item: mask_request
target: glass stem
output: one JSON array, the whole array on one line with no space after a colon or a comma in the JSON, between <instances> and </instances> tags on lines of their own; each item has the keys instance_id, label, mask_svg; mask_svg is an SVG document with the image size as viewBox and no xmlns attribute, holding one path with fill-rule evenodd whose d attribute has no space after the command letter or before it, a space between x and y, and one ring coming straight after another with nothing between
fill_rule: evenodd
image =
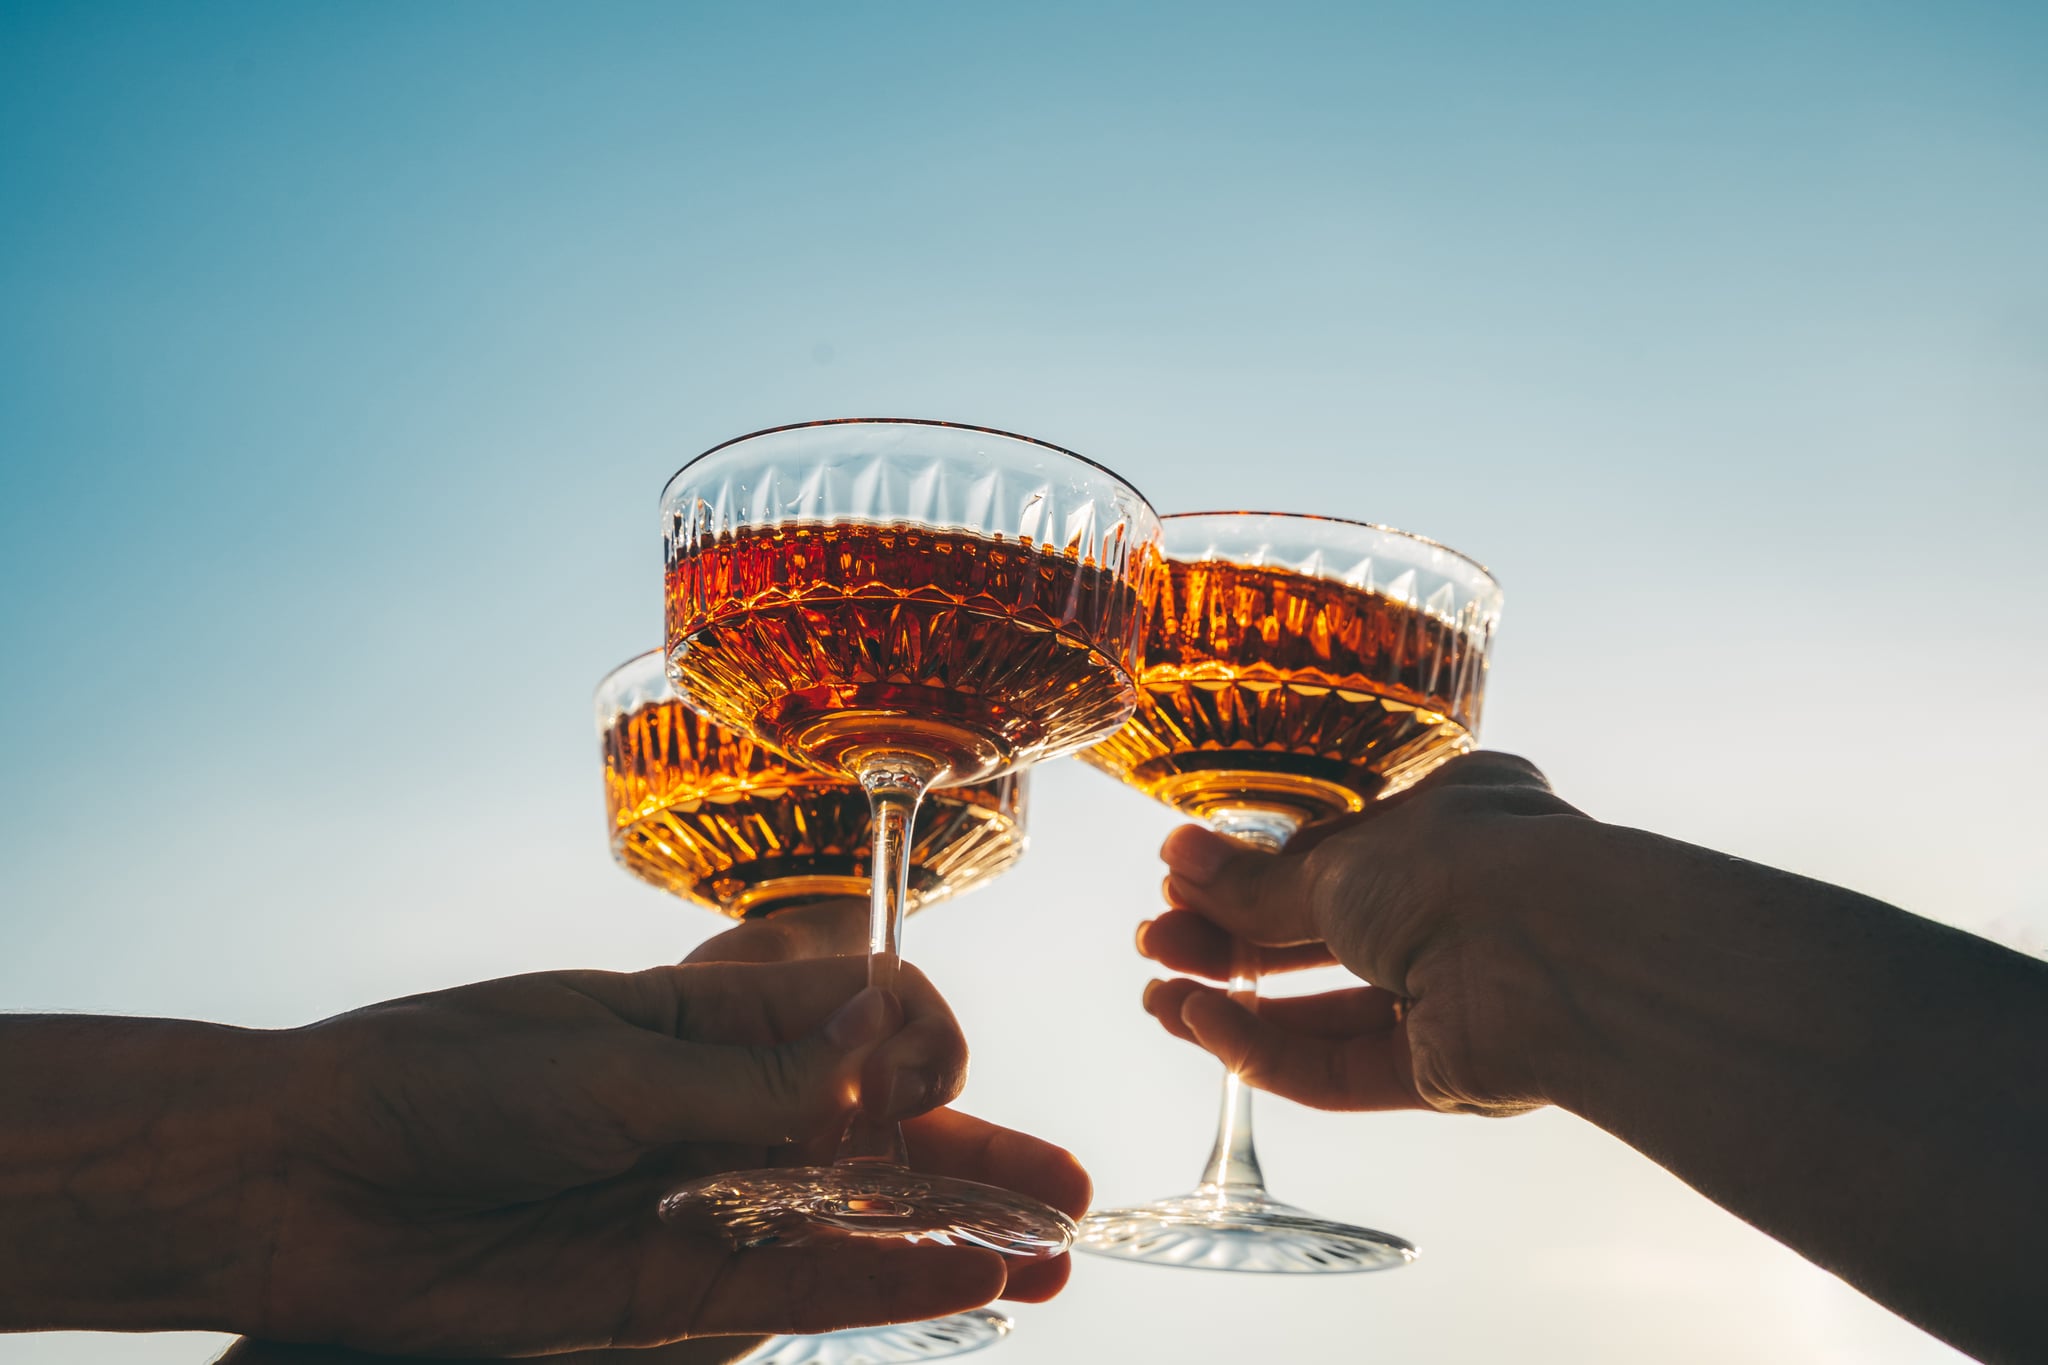
<instances>
[{"instance_id":1,"label":"glass stem","mask_svg":"<svg viewBox=\"0 0 2048 1365\"><path fill-rule=\"evenodd\" d=\"M1266 1190L1254 1140L1253 1091L1235 1071L1225 1071L1217 1136L1197 1193L1212 1198L1264 1198ZM1212 812L1208 823L1219 832L1253 846L1278 853L1297 830L1301 821L1291 813L1269 809L1245 808ZM1229 991L1230 999L1247 1009L1257 1011L1261 953L1256 945L1239 940L1234 943Z\"/></svg>"},{"instance_id":2,"label":"glass stem","mask_svg":"<svg viewBox=\"0 0 2048 1365\"><path fill-rule=\"evenodd\" d=\"M872 847L868 985L894 991L901 957L900 945L907 898L913 832L918 808L936 773L931 763L912 755L882 754L870 756L862 765L859 779L871 802ZM907 1167L908 1161L899 1123L871 1118L863 1109L853 1117L841 1146L837 1164L878 1163Z\"/></svg>"}]
</instances>

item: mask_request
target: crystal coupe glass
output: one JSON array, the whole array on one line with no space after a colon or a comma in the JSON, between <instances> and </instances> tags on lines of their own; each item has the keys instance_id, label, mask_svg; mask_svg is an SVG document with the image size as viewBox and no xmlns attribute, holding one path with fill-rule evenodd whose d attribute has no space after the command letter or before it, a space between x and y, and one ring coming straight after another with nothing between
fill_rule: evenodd
<instances>
[{"instance_id":1,"label":"crystal coupe glass","mask_svg":"<svg viewBox=\"0 0 2048 1365\"><path fill-rule=\"evenodd\" d=\"M915 817L928 792L979 783L1108 737L1130 717L1138 699L1132 675L1144 596L1157 572L1158 519L1140 493L1109 471L1057 446L988 429L925 421L851 419L771 429L714 448L677 472L663 493L668 671L690 707L804 765L858 783L870 801L873 843L868 980L887 989L896 975ZM898 1125L857 1115L835 1165L740 1172L691 1181L662 1200L664 1217L715 1223L739 1246L876 1237L975 1245L1022 1258L1056 1255L1070 1245L1075 1225L1061 1213L1011 1190L909 1171Z\"/></svg>"},{"instance_id":2,"label":"crystal coupe glass","mask_svg":"<svg viewBox=\"0 0 2048 1365\"><path fill-rule=\"evenodd\" d=\"M738 919L757 919L819 903L869 897L870 815L866 794L847 780L804 768L684 707L668 677L662 650L640 655L606 676L596 692L596 721L602 749L608 835L614 858L634 876L687 901ZM937 791L922 806L910 839L910 913L985 883L1014 865L1025 851L1028 773L1018 771L980 786ZM747 1358L757 1365L884 1365L957 1356L994 1344L1014 1329L1008 1315L986 1308L925 1321L772 1339Z\"/></svg>"},{"instance_id":3,"label":"crystal coupe glass","mask_svg":"<svg viewBox=\"0 0 2048 1365\"><path fill-rule=\"evenodd\" d=\"M1474 744L1501 595L1483 567L1435 542L1387 528L1323 517L1238 512L1163 517L1165 569L1148 598L1138 708L1123 730L1084 753L1084 761L1225 834L1276 852L1306 823L1355 811L1409 784ZM1253 1143L1251 1089L1227 1072L1217 1136L1207 1167L1193 1193L1090 1215L1081 1226L1080 1250L1169 1266L1270 1273L1363 1272L1407 1264L1416 1248L1402 1237L1318 1217L1269 1196ZM1256 947L1237 947L1229 990L1240 1003L1256 1005L1259 963Z\"/></svg>"},{"instance_id":4,"label":"crystal coupe glass","mask_svg":"<svg viewBox=\"0 0 2048 1365\"><path fill-rule=\"evenodd\" d=\"M665 656L658 650L638 656L604 677L596 697L611 850L622 868L661 890L735 919L756 919L820 901L871 897L871 819L867 794L846 779L809 769L685 707L667 675ZM922 804L910 840L906 912L913 912L990 881L1014 865L1027 847L1028 772L1015 772L980 785L936 791Z\"/></svg>"}]
</instances>

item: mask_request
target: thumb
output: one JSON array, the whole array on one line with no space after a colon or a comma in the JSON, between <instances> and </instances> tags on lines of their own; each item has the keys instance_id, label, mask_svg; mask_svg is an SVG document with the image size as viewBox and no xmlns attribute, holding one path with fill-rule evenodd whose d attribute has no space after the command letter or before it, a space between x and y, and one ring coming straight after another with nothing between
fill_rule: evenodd
<instances>
[{"instance_id":1,"label":"thumb","mask_svg":"<svg viewBox=\"0 0 2048 1365\"><path fill-rule=\"evenodd\" d=\"M688 1140L770 1144L812 1139L829 1134L844 1122L858 1102L861 1070L876 1048L902 1028L903 1010L894 993L870 987L856 994L807 1037L773 1046L650 1040L649 1049L656 1063L645 1067L640 1083L660 1132L651 1136L651 1146Z\"/></svg>"},{"instance_id":2,"label":"thumb","mask_svg":"<svg viewBox=\"0 0 2048 1365\"><path fill-rule=\"evenodd\" d=\"M684 959L686 963L778 962L841 955L858 955L866 952L868 901L864 898L843 897L780 911L767 918L748 920L704 941Z\"/></svg>"},{"instance_id":3,"label":"thumb","mask_svg":"<svg viewBox=\"0 0 2048 1365\"><path fill-rule=\"evenodd\" d=\"M1168 869L1164 895L1172 907L1196 910L1236 937L1263 945L1291 945L1319 940L1320 935L1313 924L1305 855L1295 852L1270 853L1192 823L1173 830L1160 851Z\"/></svg>"}]
</instances>

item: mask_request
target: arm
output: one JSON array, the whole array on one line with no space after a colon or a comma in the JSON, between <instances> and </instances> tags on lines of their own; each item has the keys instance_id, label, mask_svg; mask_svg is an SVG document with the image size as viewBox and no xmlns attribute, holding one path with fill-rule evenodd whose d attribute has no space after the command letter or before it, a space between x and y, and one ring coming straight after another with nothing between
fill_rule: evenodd
<instances>
[{"instance_id":1,"label":"arm","mask_svg":"<svg viewBox=\"0 0 2048 1365\"><path fill-rule=\"evenodd\" d=\"M2048 1044L2048 965L1842 889L1585 817L1554 797L1533 768L1500 755L1475 755L1301 849L1269 858L1184 830L1168 842L1169 898L1214 922L1172 913L1151 926L1143 946L1169 964L1211 975L1227 945L1215 924L1278 945L1284 966L1339 959L1377 987L1270 1005L1256 1018L1194 983L1167 983L1148 993L1148 1009L1268 1087L1329 1107L1426 1106L1500 1114L1554 1102L1611 1131L1723 1205L1933 1333L1990 1360L2038 1359L2048 1347L2048 1303L2037 1274L2048 1241L2048 1088L2040 1079Z\"/></svg>"},{"instance_id":2,"label":"arm","mask_svg":"<svg viewBox=\"0 0 2048 1365\"><path fill-rule=\"evenodd\" d=\"M1986 1358L2037 1359L2048 1344L2048 1308L2038 1282L2048 1227L2048 965L1848 891L1632 830L1596 826L1584 833L1589 931L1570 955L1588 1031L1584 1068L1561 1101L1676 1173L1696 1189L1934 1334Z\"/></svg>"},{"instance_id":3,"label":"arm","mask_svg":"<svg viewBox=\"0 0 2048 1365\"><path fill-rule=\"evenodd\" d=\"M278 1085L276 1035L173 1020L50 1016L0 1017L0 1321L0 1328L222 1329L250 1319L280 1189L272 1123L259 1099Z\"/></svg>"},{"instance_id":4,"label":"arm","mask_svg":"<svg viewBox=\"0 0 2048 1365\"><path fill-rule=\"evenodd\" d=\"M308 1028L268 1034L168 1021L32 1017L0 1021L0 1328L197 1328L432 1356L504 1356L837 1327L938 1315L985 1303L1005 1288L1003 1258L979 1249L901 1246L735 1249L722 1236L658 1220L657 1197L684 1178L830 1147L858 1096L889 1095L898 1069L933 1078L921 1110L959 1090L967 1052L948 1010L915 969L905 967L895 994L864 989L864 964L842 958L793 963L699 964L627 975L585 971L513 978L371 1007ZM1072 1196L1073 1160L1049 1145L982 1125L967 1134L965 1160Z\"/></svg>"},{"instance_id":5,"label":"arm","mask_svg":"<svg viewBox=\"0 0 2048 1365\"><path fill-rule=\"evenodd\" d=\"M1090 1190L1086 1174L1068 1154L1045 1143L942 1108L907 1122L905 1136L915 1168L1026 1190L1077 1217L1086 1211ZM685 963L773 962L820 956L860 954L866 948L867 901L853 898L784 911L768 919L747 921L707 940L689 955ZM748 1356L763 1339L752 1337L704 1337L652 1349L580 1351L543 1358L551 1365L721 1365ZM234 1344L217 1365L399 1365L399 1357L369 1355L344 1348L295 1346L246 1338ZM1071 1269L1069 1256L1042 1261L1009 1263L1003 1298L1025 1302L1044 1302L1062 1290Z\"/></svg>"}]
</instances>

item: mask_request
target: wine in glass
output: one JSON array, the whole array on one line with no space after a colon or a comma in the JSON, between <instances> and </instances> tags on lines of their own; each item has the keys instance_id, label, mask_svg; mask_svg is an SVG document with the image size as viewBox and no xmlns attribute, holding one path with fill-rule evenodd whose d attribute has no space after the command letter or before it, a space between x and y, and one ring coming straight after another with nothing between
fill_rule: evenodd
<instances>
[{"instance_id":1,"label":"wine in glass","mask_svg":"<svg viewBox=\"0 0 2048 1365\"><path fill-rule=\"evenodd\" d=\"M895 979L916 815L928 792L983 782L1108 737L1131 716L1137 696L1132 674L1145 592L1157 570L1157 516L1131 485L1078 455L1023 436L939 422L854 419L771 429L716 447L680 470L663 492L668 671L691 708L805 765L857 783L871 803L870 983L887 989ZM977 1245L1015 1256L1051 1256L1070 1246L1075 1226L1061 1213L1013 1191L909 1171L897 1124L857 1115L835 1165L726 1174L693 1181L663 1199L664 1216L717 1224L740 1246L871 1237Z\"/></svg>"},{"instance_id":2,"label":"wine in glass","mask_svg":"<svg viewBox=\"0 0 2048 1365\"><path fill-rule=\"evenodd\" d=\"M667 676L662 650L640 655L606 676L596 692L597 724L602 747L608 832L613 855L627 871L660 889L733 918L755 919L825 902L869 899L870 819L867 795L847 780L800 767L747 737L734 734L684 706ZM909 912L984 883L1011 867L1025 850L1028 773L1017 772L978 786L934 792L919 811L910 842ZM771 1340L748 1358L757 1365L871 1365L945 1358L991 1345L1013 1330L1012 1320L994 1309L980 1309L933 1320Z\"/></svg>"},{"instance_id":3,"label":"wine in glass","mask_svg":"<svg viewBox=\"0 0 2048 1365\"><path fill-rule=\"evenodd\" d=\"M867 794L847 780L797 765L773 750L724 728L684 705L667 676L664 655L658 650L637 657L605 677L597 698L611 848L622 867L653 886L736 919L753 919L821 901L870 897L871 824ZM911 837L906 911L914 911L990 880L1012 866L1025 850L1027 773L1013 773L984 784L935 792L922 805Z\"/></svg>"},{"instance_id":4,"label":"wine in glass","mask_svg":"<svg viewBox=\"0 0 2048 1365\"><path fill-rule=\"evenodd\" d=\"M1322 517L1256 513L1201 513L1162 518L1165 568L1148 597L1137 710L1120 732L1085 752L1083 760L1179 811L1254 846L1278 851L1303 824L1354 811L1411 783L1475 742L1501 591L1482 566L1434 542L1386 528ZM1414 1259L1414 1245L1394 1235L1320 1218L1268 1195L1253 1142L1251 1089L1227 1072L1219 1128L1207 1167L1193 1193L1089 1216L1078 1245L1093 1253L1163 1265L1269 1273L1349 1272L1395 1267ZM1256 1004L1258 950L1240 944L1232 965L1231 994L1243 1004Z\"/></svg>"}]
</instances>

